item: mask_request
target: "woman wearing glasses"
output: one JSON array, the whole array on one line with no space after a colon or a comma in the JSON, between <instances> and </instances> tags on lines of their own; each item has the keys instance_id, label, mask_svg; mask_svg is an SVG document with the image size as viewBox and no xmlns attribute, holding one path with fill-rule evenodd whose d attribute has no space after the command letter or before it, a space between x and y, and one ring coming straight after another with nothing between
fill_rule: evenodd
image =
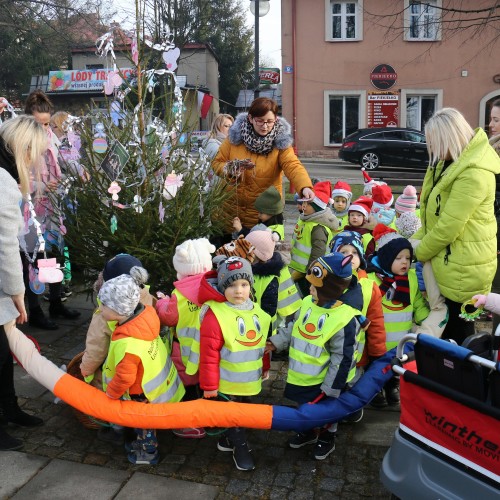
<instances>
[{"instance_id":1,"label":"woman wearing glasses","mask_svg":"<svg viewBox=\"0 0 500 500\"><path fill-rule=\"evenodd\" d=\"M283 172L303 199L313 199L312 183L306 170L295 154L292 147L293 141L291 133L291 127L284 118L277 116L278 106L274 100L267 98L256 98L247 112L239 114L229 132L228 138L223 142L212 164L213 171L220 177L225 179L233 188L233 195L225 205L228 233L231 232L231 222L234 217L239 217L243 226L252 227L258 223L258 213L254 206L255 199L270 186L274 186L282 194L282 178Z\"/></svg>"}]
</instances>

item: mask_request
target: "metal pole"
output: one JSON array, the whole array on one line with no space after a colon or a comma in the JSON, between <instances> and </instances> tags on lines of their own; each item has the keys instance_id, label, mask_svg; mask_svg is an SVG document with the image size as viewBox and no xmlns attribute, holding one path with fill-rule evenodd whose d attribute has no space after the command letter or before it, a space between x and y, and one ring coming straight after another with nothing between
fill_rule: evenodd
<instances>
[{"instance_id":1,"label":"metal pole","mask_svg":"<svg viewBox=\"0 0 500 500\"><path fill-rule=\"evenodd\" d=\"M254 99L258 98L260 93L259 90L260 79L259 74L259 10L260 4L259 0L255 0L254 4L255 6L255 46L254 44L255 49L254 62L255 66L254 71Z\"/></svg>"}]
</instances>

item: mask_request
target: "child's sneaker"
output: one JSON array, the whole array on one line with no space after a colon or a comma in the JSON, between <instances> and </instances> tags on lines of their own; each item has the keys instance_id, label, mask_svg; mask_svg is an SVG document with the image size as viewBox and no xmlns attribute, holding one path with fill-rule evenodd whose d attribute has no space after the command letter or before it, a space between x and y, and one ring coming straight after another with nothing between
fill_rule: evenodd
<instances>
[{"instance_id":1,"label":"child's sneaker","mask_svg":"<svg viewBox=\"0 0 500 500\"><path fill-rule=\"evenodd\" d=\"M233 444L232 443L227 436L228 435L222 435L219 439L217 445L218 450L224 452L232 452L234 448Z\"/></svg>"},{"instance_id":2,"label":"child's sneaker","mask_svg":"<svg viewBox=\"0 0 500 500\"><path fill-rule=\"evenodd\" d=\"M126 455L130 463L138 465L156 465L159 461L159 454L157 450L154 451L154 453L149 453L143 449L132 451Z\"/></svg>"},{"instance_id":3,"label":"child's sneaker","mask_svg":"<svg viewBox=\"0 0 500 500\"><path fill-rule=\"evenodd\" d=\"M335 433L325 432L320 436L314 449L313 454L314 459L319 460L323 460L329 456L335 449Z\"/></svg>"},{"instance_id":4,"label":"child's sneaker","mask_svg":"<svg viewBox=\"0 0 500 500\"><path fill-rule=\"evenodd\" d=\"M184 428L180 429L173 429L172 431L174 435L181 438L196 439L200 439L205 437L206 435L204 428Z\"/></svg>"},{"instance_id":5,"label":"child's sneaker","mask_svg":"<svg viewBox=\"0 0 500 500\"><path fill-rule=\"evenodd\" d=\"M298 433L294 436L288 440L288 443L291 448L297 449L309 444L315 444L318 440L318 436L314 430L312 430L306 433Z\"/></svg>"},{"instance_id":6,"label":"child's sneaker","mask_svg":"<svg viewBox=\"0 0 500 500\"><path fill-rule=\"evenodd\" d=\"M341 420L342 423L357 423L361 421L363 417L364 413L363 408L361 408L361 409L355 412L350 414Z\"/></svg>"},{"instance_id":7,"label":"child's sneaker","mask_svg":"<svg viewBox=\"0 0 500 500\"><path fill-rule=\"evenodd\" d=\"M247 471L254 470L255 466L254 461L247 443L242 444L234 447L233 454L233 459L237 469L241 471Z\"/></svg>"},{"instance_id":8,"label":"child's sneaker","mask_svg":"<svg viewBox=\"0 0 500 500\"><path fill-rule=\"evenodd\" d=\"M142 450L150 454L154 453L158 446L158 441L154 433L148 431L144 439L137 439L134 441L125 443L125 448L127 452L130 452Z\"/></svg>"}]
</instances>

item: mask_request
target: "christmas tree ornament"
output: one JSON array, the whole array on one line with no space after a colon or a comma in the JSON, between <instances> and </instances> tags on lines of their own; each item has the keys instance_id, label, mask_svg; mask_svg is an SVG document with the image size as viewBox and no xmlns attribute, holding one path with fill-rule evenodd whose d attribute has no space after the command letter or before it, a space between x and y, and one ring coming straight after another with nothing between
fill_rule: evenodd
<instances>
[{"instance_id":1,"label":"christmas tree ornament","mask_svg":"<svg viewBox=\"0 0 500 500\"><path fill-rule=\"evenodd\" d=\"M168 200L175 198L179 189L184 183L182 179L183 174L176 174L174 170L169 174L168 174L165 180L162 194L165 199Z\"/></svg>"},{"instance_id":2,"label":"christmas tree ornament","mask_svg":"<svg viewBox=\"0 0 500 500\"><path fill-rule=\"evenodd\" d=\"M110 229L112 234L115 234L116 231L118 226L118 222L116 217L117 216L113 215L110 220Z\"/></svg>"},{"instance_id":3,"label":"christmas tree ornament","mask_svg":"<svg viewBox=\"0 0 500 500\"><path fill-rule=\"evenodd\" d=\"M163 53L163 59L165 63L167 70L172 71L172 72L176 70L178 66L177 61L180 55L180 49L176 47L176 48Z\"/></svg>"},{"instance_id":4,"label":"christmas tree ornament","mask_svg":"<svg viewBox=\"0 0 500 500\"><path fill-rule=\"evenodd\" d=\"M118 194L121 190L121 188L117 182L116 181L112 181L110 186L107 191L112 195L112 199L113 201L117 201L119 197Z\"/></svg>"},{"instance_id":5,"label":"christmas tree ornament","mask_svg":"<svg viewBox=\"0 0 500 500\"><path fill-rule=\"evenodd\" d=\"M159 209L159 219L161 222L162 224L164 221L165 213L165 209L162 202L160 200Z\"/></svg>"},{"instance_id":6,"label":"christmas tree ornament","mask_svg":"<svg viewBox=\"0 0 500 500\"><path fill-rule=\"evenodd\" d=\"M134 198L134 202L133 200L132 206L137 213L139 214L143 213L142 199L140 195L135 195Z\"/></svg>"},{"instance_id":7,"label":"christmas tree ornament","mask_svg":"<svg viewBox=\"0 0 500 500\"><path fill-rule=\"evenodd\" d=\"M95 132L93 144L93 150L97 153L101 154L106 152L108 145L106 138L105 129L103 123L97 123L95 126Z\"/></svg>"},{"instance_id":8,"label":"christmas tree ornament","mask_svg":"<svg viewBox=\"0 0 500 500\"><path fill-rule=\"evenodd\" d=\"M104 92L107 96L113 94L114 90L122 85L123 80L118 71L114 70L108 73L106 82L104 82L103 86Z\"/></svg>"}]
</instances>

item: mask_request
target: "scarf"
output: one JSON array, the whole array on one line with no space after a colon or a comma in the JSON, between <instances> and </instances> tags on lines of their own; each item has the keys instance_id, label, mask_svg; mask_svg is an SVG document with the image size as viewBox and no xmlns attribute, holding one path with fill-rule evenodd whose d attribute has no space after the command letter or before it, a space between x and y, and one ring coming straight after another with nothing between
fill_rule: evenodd
<instances>
[{"instance_id":1,"label":"scarf","mask_svg":"<svg viewBox=\"0 0 500 500\"><path fill-rule=\"evenodd\" d=\"M410 295L409 279L407 275L401 276L397 275L392 277L382 274L377 275L381 278L382 282L379 287L383 297L385 294L388 300L402 303L405 307L411 304Z\"/></svg>"},{"instance_id":2,"label":"scarf","mask_svg":"<svg viewBox=\"0 0 500 500\"><path fill-rule=\"evenodd\" d=\"M8 148L3 138L0 136L0 167L6 170L14 179L18 184L20 181L17 166L14 156Z\"/></svg>"},{"instance_id":3,"label":"scarf","mask_svg":"<svg viewBox=\"0 0 500 500\"><path fill-rule=\"evenodd\" d=\"M275 146L274 141L279 131L280 133L283 127L278 118L273 128L266 136L261 136L256 133L247 117L243 122L241 128L241 137L244 144L249 151L258 154L266 155L270 153Z\"/></svg>"}]
</instances>

